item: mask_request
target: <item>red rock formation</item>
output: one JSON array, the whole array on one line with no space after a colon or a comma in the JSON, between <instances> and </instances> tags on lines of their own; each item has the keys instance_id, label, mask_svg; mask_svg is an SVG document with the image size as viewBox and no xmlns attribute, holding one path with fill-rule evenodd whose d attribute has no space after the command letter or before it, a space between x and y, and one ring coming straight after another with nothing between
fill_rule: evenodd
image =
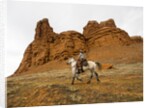
<instances>
[{"instance_id":1,"label":"red rock formation","mask_svg":"<svg viewBox=\"0 0 150 108\"><path fill-rule=\"evenodd\" d=\"M104 21L99 23L95 21L89 21L87 25L84 28L83 34L88 41L88 47L97 47L117 45L127 45L131 43L131 40L128 34L128 33L123 30L119 29L121 28L116 28L116 26L113 19L108 19L110 20Z\"/></svg>"},{"instance_id":2,"label":"red rock formation","mask_svg":"<svg viewBox=\"0 0 150 108\"><path fill-rule=\"evenodd\" d=\"M132 36L131 38L132 42L138 43L143 42L143 38L140 36Z\"/></svg>"},{"instance_id":3,"label":"red rock formation","mask_svg":"<svg viewBox=\"0 0 150 108\"><path fill-rule=\"evenodd\" d=\"M108 64L102 64L102 69L112 69L114 67L112 66L114 65L110 64L106 63Z\"/></svg>"},{"instance_id":4,"label":"red rock formation","mask_svg":"<svg viewBox=\"0 0 150 108\"><path fill-rule=\"evenodd\" d=\"M51 49L51 53L50 56L51 60L56 60L61 59L59 60L64 60L71 56L77 55L80 49L86 50L85 40L83 35L75 31L68 31L60 33L55 42L53 43L55 44L51 44L50 49Z\"/></svg>"},{"instance_id":5,"label":"red rock formation","mask_svg":"<svg viewBox=\"0 0 150 108\"><path fill-rule=\"evenodd\" d=\"M86 36L87 39L91 37L90 35L94 32L100 29L108 27L109 28L116 28L116 27L115 23L113 19L110 19L106 21L103 21L99 23L96 21L89 21L85 27L82 29L84 29L83 33L85 37Z\"/></svg>"},{"instance_id":6,"label":"red rock formation","mask_svg":"<svg viewBox=\"0 0 150 108\"><path fill-rule=\"evenodd\" d=\"M100 28L107 27L116 28L116 25L113 19L109 19L106 21L101 21L99 25Z\"/></svg>"},{"instance_id":7,"label":"red rock formation","mask_svg":"<svg viewBox=\"0 0 150 108\"><path fill-rule=\"evenodd\" d=\"M124 45L128 45L131 44L134 39L135 42L135 39L129 37L128 33L116 27L114 20L112 19L105 21L99 23L95 21L89 21L85 27L84 26L83 34L80 33L75 31L68 31L58 34L54 32L52 27L48 24L48 19L44 19L38 22L35 31L35 37L33 41L27 48L24 54L23 60L22 61L19 67L15 73L16 74L18 74L26 72L32 68L40 66L47 63L51 61L64 60L71 56L75 56L78 55L80 49L84 50L85 51L89 51L91 48L98 47L100 48L104 46ZM89 57L92 55L88 55ZM88 53L91 54L93 53ZM92 57L94 56L93 54Z\"/></svg>"},{"instance_id":8,"label":"red rock formation","mask_svg":"<svg viewBox=\"0 0 150 108\"><path fill-rule=\"evenodd\" d=\"M48 19L43 19L37 23L37 26L35 30L35 38L33 42L28 46L24 54L23 60L22 61L19 67L15 73L16 74L24 72L30 70L31 67L36 67L40 65L42 65L50 61L57 60L64 60L71 56L77 55L80 49L86 51L85 39L83 35L82 34L75 31L69 31L63 32L59 34L56 34L50 26L48 22Z\"/></svg>"},{"instance_id":9,"label":"red rock formation","mask_svg":"<svg viewBox=\"0 0 150 108\"><path fill-rule=\"evenodd\" d=\"M53 32L53 30L50 26L48 22L48 19L44 19L40 21L37 24L37 26L35 30L35 38L33 42L28 46L24 54L23 60L22 61L19 67L15 73L21 73L26 71L30 69L30 67L41 65L46 63L51 59L49 58L50 52L50 44L53 43L55 38L56 38L57 34Z\"/></svg>"}]
</instances>

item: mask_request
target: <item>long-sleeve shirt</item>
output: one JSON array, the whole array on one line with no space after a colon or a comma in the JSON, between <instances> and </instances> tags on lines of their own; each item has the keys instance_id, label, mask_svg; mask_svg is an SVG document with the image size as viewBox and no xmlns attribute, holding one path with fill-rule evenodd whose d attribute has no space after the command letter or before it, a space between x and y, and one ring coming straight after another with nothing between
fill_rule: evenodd
<instances>
[{"instance_id":1,"label":"long-sleeve shirt","mask_svg":"<svg viewBox=\"0 0 150 108\"><path fill-rule=\"evenodd\" d=\"M80 51L79 55L79 59L84 59L85 57L84 53L81 53Z\"/></svg>"}]
</instances>

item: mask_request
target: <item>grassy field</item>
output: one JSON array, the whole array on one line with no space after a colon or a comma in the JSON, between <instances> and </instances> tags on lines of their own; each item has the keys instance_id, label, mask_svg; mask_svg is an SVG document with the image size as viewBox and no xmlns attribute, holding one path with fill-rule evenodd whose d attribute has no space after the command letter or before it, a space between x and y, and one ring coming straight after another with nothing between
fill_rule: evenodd
<instances>
[{"instance_id":1,"label":"grassy field","mask_svg":"<svg viewBox=\"0 0 150 108\"><path fill-rule=\"evenodd\" d=\"M86 83L90 76L91 75L87 72L80 75L80 78L84 79L83 80L83 82L77 81L76 79L75 84L76 85L71 85L71 79L72 77L71 70L69 67L63 70L53 70L45 72L29 74L27 75L18 76L7 78L7 103L8 107L14 107L21 106L19 107L28 106L45 106L54 105L75 104L100 103L117 102L139 101L143 101L143 63L138 62L140 63L126 64L116 64L113 69L104 70L98 71L99 77L100 81L102 82L97 83L95 78L94 76L92 80L90 85Z\"/></svg>"}]
</instances>

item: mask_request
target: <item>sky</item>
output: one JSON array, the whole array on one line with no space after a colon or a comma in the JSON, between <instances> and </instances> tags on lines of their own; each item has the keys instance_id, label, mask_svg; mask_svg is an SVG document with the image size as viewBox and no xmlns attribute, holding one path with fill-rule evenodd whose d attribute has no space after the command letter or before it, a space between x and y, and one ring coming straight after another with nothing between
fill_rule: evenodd
<instances>
[{"instance_id":1,"label":"sky","mask_svg":"<svg viewBox=\"0 0 150 108\"><path fill-rule=\"evenodd\" d=\"M83 29L83 28L87 23L90 20L97 20L98 22L106 20L110 18L114 19L117 26L118 27L126 31L127 31L130 36L139 35L143 37L143 8L141 7L118 6L91 5L85 4L87 5L79 4L71 4L57 3L35 2L17 1L13 1L9 0L7 4L8 4L7 9L7 25L6 48L5 69L5 76L7 76L13 74L14 72L18 67L23 57L24 52L28 45L33 41L35 33L36 22L44 18L48 18L49 20L50 26L53 27L53 30L58 33L69 30L75 30L82 33Z\"/></svg>"}]
</instances>

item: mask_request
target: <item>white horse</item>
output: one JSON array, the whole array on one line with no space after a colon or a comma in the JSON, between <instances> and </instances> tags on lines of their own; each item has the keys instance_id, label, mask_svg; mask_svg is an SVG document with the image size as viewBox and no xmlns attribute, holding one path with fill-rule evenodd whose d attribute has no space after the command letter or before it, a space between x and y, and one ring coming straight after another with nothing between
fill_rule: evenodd
<instances>
[{"instance_id":1,"label":"white horse","mask_svg":"<svg viewBox=\"0 0 150 108\"><path fill-rule=\"evenodd\" d=\"M90 83L93 76L94 74L97 80L98 83L100 81L98 75L97 71L96 73L96 68L101 69L101 64L99 62L87 61L88 65L87 66L83 66L84 71L89 70L91 74L91 75L87 83L89 84ZM72 73L73 75L71 84L73 85L74 83L75 78L80 81L81 81L83 80L78 78L79 74L77 66L76 67L77 61L73 58L69 58L67 64L70 64L72 69Z\"/></svg>"}]
</instances>

